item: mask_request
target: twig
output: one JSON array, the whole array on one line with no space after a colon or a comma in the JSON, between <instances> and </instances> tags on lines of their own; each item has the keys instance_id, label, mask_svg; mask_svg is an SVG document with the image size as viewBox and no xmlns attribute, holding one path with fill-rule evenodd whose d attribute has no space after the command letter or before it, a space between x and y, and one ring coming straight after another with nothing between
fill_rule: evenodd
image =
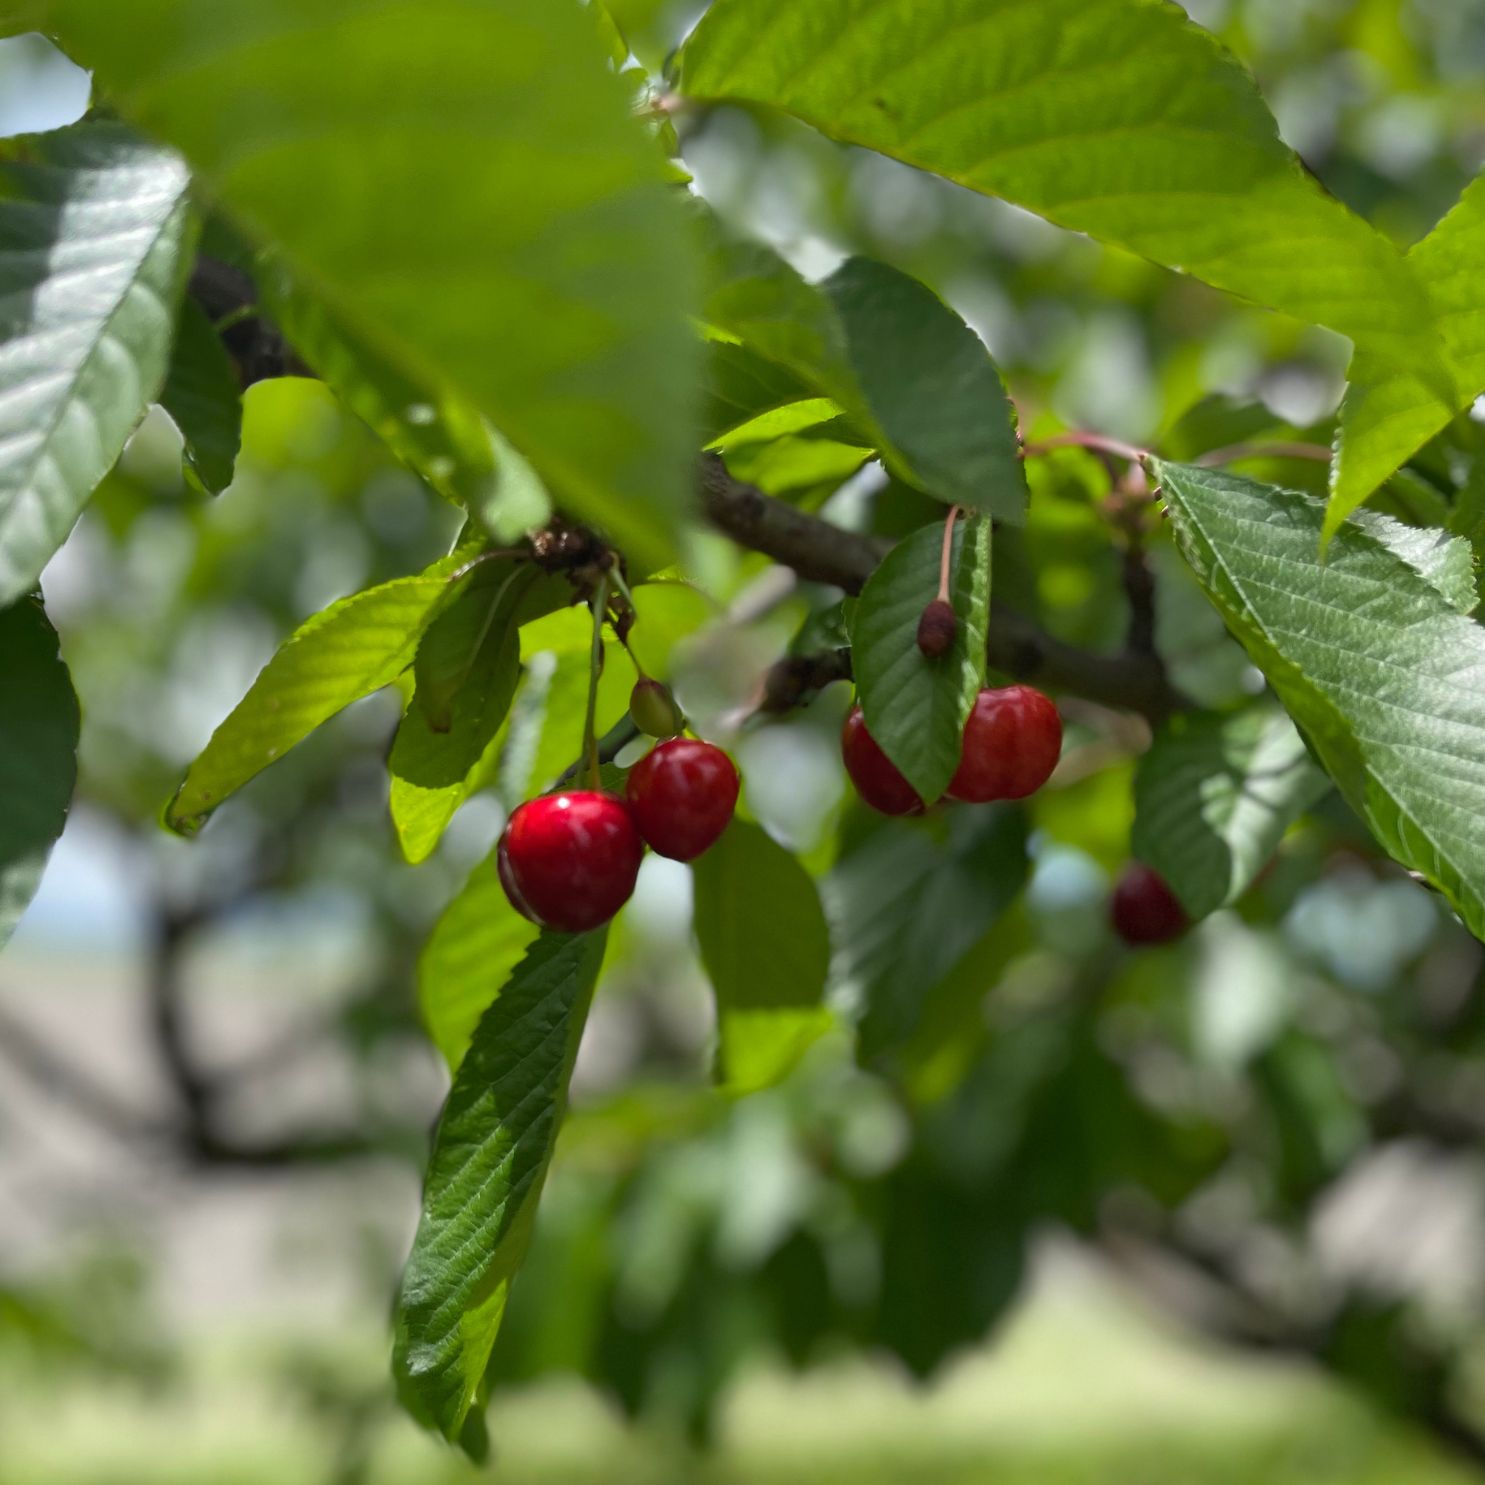
<instances>
[{"instance_id":1,"label":"twig","mask_svg":"<svg viewBox=\"0 0 1485 1485\"><path fill-rule=\"evenodd\" d=\"M1239 443L1206 452L1192 461L1200 467L1212 467L1247 459L1268 458L1309 460L1328 463L1332 457L1332 451L1328 446L1299 441L1277 441L1271 442Z\"/></svg>"}]
</instances>

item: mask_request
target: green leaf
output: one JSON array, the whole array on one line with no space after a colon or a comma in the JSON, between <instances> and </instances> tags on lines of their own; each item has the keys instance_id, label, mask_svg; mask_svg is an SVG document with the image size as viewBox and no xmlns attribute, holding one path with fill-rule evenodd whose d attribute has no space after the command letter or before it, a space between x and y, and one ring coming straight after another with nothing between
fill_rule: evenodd
<instances>
[{"instance_id":1,"label":"green leaf","mask_svg":"<svg viewBox=\"0 0 1485 1485\"><path fill-rule=\"evenodd\" d=\"M1324 191L1285 145L1251 77L1214 38L1189 22L1176 5L1132 0L815 0L715 0L683 49L678 87L691 98L756 102L786 111L841 142L865 146L1196 277L1248 300L1336 330L1400 364L1418 368L1440 399L1449 386L1426 294L1393 245Z\"/></svg>"},{"instance_id":2,"label":"green leaf","mask_svg":"<svg viewBox=\"0 0 1485 1485\"><path fill-rule=\"evenodd\" d=\"M1423 578L1453 607L1462 613L1470 613L1480 601L1476 587L1473 549L1467 540L1436 529L1410 525L1369 510L1357 510L1350 519L1351 524L1370 535Z\"/></svg>"},{"instance_id":3,"label":"green leaf","mask_svg":"<svg viewBox=\"0 0 1485 1485\"><path fill-rule=\"evenodd\" d=\"M1485 390L1485 291L1481 290L1479 266L1485 254L1485 174L1477 177L1443 220L1407 253L1407 261L1431 296L1435 321L1453 377L1452 396L1441 401L1432 380L1371 350L1358 349L1349 370L1331 474L1331 501L1325 527L1327 538L1373 490Z\"/></svg>"},{"instance_id":4,"label":"green leaf","mask_svg":"<svg viewBox=\"0 0 1485 1485\"><path fill-rule=\"evenodd\" d=\"M702 439L706 447L724 448L762 440L816 426L839 415L839 408L827 398L813 396L809 384L786 369L736 342L711 340L706 344L706 395L702 412Z\"/></svg>"},{"instance_id":5,"label":"green leaf","mask_svg":"<svg viewBox=\"0 0 1485 1485\"><path fill-rule=\"evenodd\" d=\"M825 900L837 956L831 972L850 991L860 1014L859 1041L864 1059L901 1047L924 1020L936 990L993 927L1020 892L1028 873L1025 814L1011 806L976 806L956 809L921 821L886 820L825 879Z\"/></svg>"},{"instance_id":6,"label":"green leaf","mask_svg":"<svg viewBox=\"0 0 1485 1485\"><path fill-rule=\"evenodd\" d=\"M703 314L709 325L743 342L749 351L785 369L805 387L834 401L900 479L939 498L1016 523L1025 518L1026 485L1016 437L1014 411L986 348L972 330L926 286L885 264L853 257L817 287L808 284L770 249L714 235L719 280L708 294Z\"/></svg>"},{"instance_id":7,"label":"green leaf","mask_svg":"<svg viewBox=\"0 0 1485 1485\"><path fill-rule=\"evenodd\" d=\"M1365 528L1348 521L1336 532L1324 562L1317 551L1324 506L1308 497L1211 470L1155 462L1177 543L1206 591L1309 740L1324 767L1388 853L1435 884L1477 936L1485 935L1485 632Z\"/></svg>"},{"instance_id":8,"label":"green leaf","mask_svg":"<svg viewBox=\"0 0 1485 1485\"><path fill-rule=\"evenodd\" d=\"M512 1279L526 1253L539 1197L563 1115L574 1058L605 949L602 932L579 936L542 934L481 1019L457 1073L438 1126L424 1192L422 1214L398 1300L394 1365L401 1392L414 1412L452 1441L458 1440L479 1394Z\"/></svg>"},{"instance_id":9,"label":"green leaf","mask_svg":"<svg viewBox=\"0 0 1485 1485\"><path fill-rule=\"evenodd\" d=\"M530 563L503 560L484 563L463 591L431 625L419 646L414 663L415 691L395 738L389 761L391 815L405 858L415 865L431 855L456 811L492 772L502 730L520 678L520 624L568 600L572 590L563 578L546 576Z\"/></svg>"},{"instance_id":10,"label":"green leaf","mask_svg":"<svg viewBox=\"0 0 1485 1485\"><path fill-rule=\"evenodd\" d=\"M718 1077L735 1092L750 1092L778 1083L834 1021L823 1000L830 960L829 932L816 884L798 860L756 825L736 818L716 845L694 863L695 929L704 966L716 995L719 1028Z\"/></svg>"},{"instance_id":11,"label":"green leaf","mask_svg":"<svg viewBox=\"0 0 1485 1485\"><path fill-rule=\"evenodd\" d=\"M263 295L273 318L306 363L324 380L341 402L371 428L395 456L442 497L469 510L497 541L510 541L547 521L551 506L544 486L526 461L495 432L467 400L414 374L295 279L282 264L269 264L258 272Z\"/></svg>"},{"instance_id":12,"label":"green leaf","mask_svg":"<svg viewBox=\"0 0 1485 1485\"><path fill-rule=\"evenodd\" d=\"M435 925L419 960L418 978L419 1006L429 1035L454 1072L458 1070L482 1015L537 937L540 929L511 907L498 880L494 853L476 867Z\"/></svg>"},{"instance_id":13,"label":"green leaf","mask_svg":"<svg viewBox=\"0 0 1485 1485\"><path fill-rule=\"evenodd\" d=\"M1228 715L1197 713L1175 717L1163 726L1136 769L1133 853L1163 876L1194 920L1237 900L1269 861L1289 825L1330 790L1329 779L1313 762L1293 722L1279 707L1260 703Z\"/></svg>"},{"instance_id":14,"label":"green leaf","mask_svg":"<svg viewBox=\"0 0 1485 1485\"><path fill-rule=\"evenodd\" d=\"M990 597L990 522L973 516L955 524L951 597L958 621L953 647L938 660L925 657L916 644L917 627L922 611L938 592L943 530L939 523L919 529L890 551L863 588L851 625L856 683L869 732L926 803L938 800L958 767L964 726L984 681Z\"/></svg>"},{"instance_id":15,"label":"green leaf","mask_svg":"<svg viewBox=\"0 0 1485 1485\"><path fill-rule=\"evenodd\" d=\"M33 590L45 564L67 536L92 492L111 467L166 377L175 305L184 281L187 173L175 157L113 124L87 123L28 139L6 142L0 153L0 424L0 605Z\"/></svg>"},{"instance_id":16,"label":"green leaf","mask_svg":"<svg viewBox=\"0 0 1485 1485\"><path fill-rule=\"evenodd\" d=\"M77 700L54 633L39 600L28 596L0 611L0 656L4 657L5 686L0 689L0 948L6 943L37 888L52 846L64 827L76 779L76 755L80 721Z\"/></svg>"},{"instance_id":17,"label":"green leaf","mask_svg":"<svg viewBox=\"0 0 1485 1485\"><path fill-rule=\"evenodd\" d=\"M469 557L465 550L440 560L420 574L391 581L340 600L306 621L280 648L192 765L165 813L165 824L183 835L195 834L222 801L344 707L394 681L412 662L421 637L453 593L449 579Z\"/></svg>"},{"instance_id":18,"label":"green leaf","mask_svg":"<svg viewBox=\"0 0 1485 1485\"><path fill-rule=\"evenodd\" d=\"M525 5L518 0L426 0L418 5L368 5L359 0L267 0L225 8L213 0L50 0L46 26L126 116L184 153L213 196L257 240L271 243L335 313L421 385L466 397L523 451L564 506L604 527L639 560L667 561L689 492L685 486L699 351L687 321L693 278L680 199L666 184L662 156L630 113L626 86L609 70L591 20L576 4Z\"/></svg>"},{"instance_id":19,"label":"green leaf","mask_svg":"<svg viewBox=\"0 0 1485 1485\"><path fill-rule=\"evenodd\" d=\"M213 325L199 305L188 298L181 303L169 368L159 401L179 429L184 443L183 464L187 479L206 494L219 494L231 484L241 441L242 417L241 392L236 369Z\"/></svg>"}]
</instances>

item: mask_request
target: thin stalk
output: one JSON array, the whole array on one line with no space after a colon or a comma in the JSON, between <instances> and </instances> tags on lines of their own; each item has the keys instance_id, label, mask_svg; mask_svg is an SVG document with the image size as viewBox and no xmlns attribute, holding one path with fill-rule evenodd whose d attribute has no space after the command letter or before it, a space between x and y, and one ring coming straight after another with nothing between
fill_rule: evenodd
<instances>
[{"instance_id":1,"label":"thin stalk","mask_svg":"<svg viewBox=\"0 0 1485 1485\"><path fill-rule=\"evenodd\" d=\"M952 559L953 536L955 523L961 512L961 508L955 505L950 508L945 521L941 557L939 590L938 588L937 599L950 604L950 579Z\"/></svg>"},{"instance_id":2,"label":"thin stalk","mask_svg":"<svg viewBox=\"0 0 1485 1485\"><path fill-rule=\"evenodd\" d=\"M583 738L583 753L587 763L590 785L595 791L601 789L600 764L596 733L596 709L598 689L603 663L603 642L602 633L609 591L609 578L606 574L599 579L592 603L593 621L593 635L590 662L590 675Z\"/></svg>"}]
</instances>

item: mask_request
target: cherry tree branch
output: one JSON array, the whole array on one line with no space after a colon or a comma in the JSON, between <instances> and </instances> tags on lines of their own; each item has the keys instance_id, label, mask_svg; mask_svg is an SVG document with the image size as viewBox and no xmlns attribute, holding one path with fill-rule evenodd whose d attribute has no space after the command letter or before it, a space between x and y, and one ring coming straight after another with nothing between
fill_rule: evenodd
<instances>
[{"instance_id":1,"label":"cherry tree branch","mask_svg":"<svg viewBox=\"0 0 1485 1485\"><path fill-rule=\"evenodd\" d=\"M798 510L731 476L719 456L706 454L701 461L699 479L702 507L711 524L741 545L760 552L789 567L808 580L826 582L857 594L886 552L887 542L842 529L823 519ZM1152 653L1096 654L1057 640L1020 613L999 602L993 602L987 654L991 667L1019 679L1065 690L1107 706L1137 711L1155 721L1190 704L1171 684L1158 657ZM799 662L790 660L766 688L769 709L779 710L779 701L797 681ZM829 662L808 656L808 664L839 670L845 664L834 651Z\"/></svg>"}]
</instances>

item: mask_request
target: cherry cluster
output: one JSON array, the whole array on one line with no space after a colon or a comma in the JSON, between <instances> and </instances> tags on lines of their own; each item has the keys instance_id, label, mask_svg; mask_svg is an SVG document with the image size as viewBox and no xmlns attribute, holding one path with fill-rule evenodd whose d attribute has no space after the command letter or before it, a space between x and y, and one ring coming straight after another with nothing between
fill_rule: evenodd
<instances>
[{"instance_id":1,"label":"cherry cluster","mask_svg":"<svg viewBox=\"0 0 1485 1485\"><path fill-rule=\"evenodd\" d=\"M960 760L945 797L968 804L1026 798L1048 780L1061 754L1062 721L1054 703L1045 694L1024 684L1001 688L985 688L978 694L963 732ZM842 752L846 770L863 801L888 816L921 814L925 803L867 730L859 704L849 712L842 729Z\"/></svg>"},{"instance_id":2,"label":"cherry cluster","mask_svg":"<svg viewBox=\"0 0 1485 1485\"><path fill-rule=\"evenodd\" d=\"M607 923L632 896L645 847L679 862L695 860L716 842L732 818L739 791L739 776L731 759L720 748L698 739L676 736L660 742L629 771L623 796L601 789L561 790L529 800L514 809L497 848L497 870L507 896L517 911L543 927L569 933L585 932ZM639 719L658 712L658 699L637 689L630 711Z\"/></svg>"}]
</instances>

